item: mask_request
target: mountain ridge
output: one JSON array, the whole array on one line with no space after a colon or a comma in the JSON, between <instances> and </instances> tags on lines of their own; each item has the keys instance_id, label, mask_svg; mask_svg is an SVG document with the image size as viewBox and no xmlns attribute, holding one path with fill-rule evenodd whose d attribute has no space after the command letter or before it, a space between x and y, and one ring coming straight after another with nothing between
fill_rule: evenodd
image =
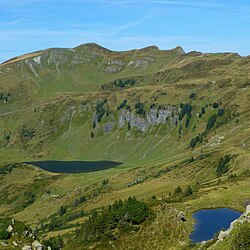
<instances>
[{"instance_id":1,"label":"mountain ridge","mask_svg":"<svg viewBox=\"0 0 250 250\"><path fill-rule=\"evenodd\" d=\"M56 50L75 50L83 48L91 49L92 48L96 49L96 48L101 50L104 51L112 53L125 53L137 51L157 50L162 51L169 51L178 50L182 53L185 53L183 49L179 46L175 47L177 48L166 50L161 50L155 45L153 45L138 49L125 50L121 51L114 51L104 47L96 43L84 43L86 44L81 44L72 48L61 48L57 47L49 48L33 52L31 52L18 56L9 59L1 63L0 66L3 65L4 65L21 60L28 58L31 58L41 54L45 52Z\"/></svg>"},{"instance_id":2,"label":"mountain ridge","mask_svg":"<svg viewBox=\"0 0 250 250\"><path fill-rule=\"evenodd\" d=\"M148 51L152 50L164 52L178 51L179 53L184 55L185 53L184 49L180 46L176 46L175 48L171 49L161 49L155 45L152 45L137 49L124 50L120 51L119 50L115 51L112 50L104 47L96 43L84 43L86 44L81 44L76 46L72 48L65 48L55 47L44 49L38 51L30 52L9 59L1 63L0 66L1 66L14 62L22 60L29 58L31 58L46 52L56 50L75 50L83 48L89 48L87 49L95 48L111 53L128 53L133 52ZM238 53L228 52L204 53L195 51L190 51L186 53L189 54L193 54L197 53L205 55L208 54L222 54L220 55L226 54L237 55L243 58L246 57L250 57L248 56L240 56Z\"/></svg>"}]
</instances>

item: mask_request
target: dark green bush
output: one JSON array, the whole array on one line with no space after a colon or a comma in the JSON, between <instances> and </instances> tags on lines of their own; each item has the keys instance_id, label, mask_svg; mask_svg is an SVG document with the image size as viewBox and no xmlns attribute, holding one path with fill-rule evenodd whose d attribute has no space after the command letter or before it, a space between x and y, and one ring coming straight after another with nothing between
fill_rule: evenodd
<instances>
[{"instance_id":1,"label":"dark green bush","mask_svg":"<svg viewBox=\"0 0 250 250\"><path fill-rule=\"evenodd\" d=\"M228 164L229 163L231 159L230 155L226 155L223 157L221 157L216 170L217 176L220 176L228 172L229 169Z\"/></svg>"},{"instance_id":2,"label":"dark green bush","mask_svg":"<svg viewBox=\"0 0 250 250\"><path fill-rule=\"evenodd\" d=\"M59 218L53 218L50 223L46 225L46 229L47 227L49 231L55 231L63 229L65 226L65 224L63 220Z\"/></svg>"},{"instance_id":3,"label":"dark green bush","mask_svg":"<svg viewBox=\"0 0 250 250\"><path fill-rule=\"evenodd\" d=\"M196 95L196 93L191 93L189 96L190 99L195 99Z\"/></svg>"},{"instance_id":4,"label":"dark green bush","mask_svg":"<svg viewBox=\"0 0 250 250\"><path fill-rule=\"evenodd\" d=\"M179 130L179 134L181 134L182 130L182 124L180 122Z\"/></svg>"},{"instance_id":5,"label":"dark green bush","mask_svg":"<svg viewBox=\"0 0 250 250\"><path fill-rule=\"evenodd\" d=\"M100 100L97 102L96 109L96 113L98 122L101 122L101 120L105 114L106 112L103 106L104 106L105 103L107 103L107 99L103 99L105 100Z\"/></svg>"},{"instance_id":6,"label":"dark green bush","mask_svg":"<svg viewBox=\"0 0 250 250\"><path fill-rule=\"evenodd\" d=\"M212 106L214 107L212 108L218 108L219 107L219 103L215 102L214 102Z\"/></svg>"},{"instance_id":7,"label":"dark green bush","mask_svg":"<svg viewBox=\"0 0 250 250\"><path fill-rule=\"evenodd\" d=\"M205 114L205 107L202 107L201 110L201 114Z\"/></svg>"},{"instance_id":8,"label":"dark green bush","mask_svg":"<svg viewBox=\"0 0 250 250\"><path fill-rule=\"evenodd\" d=\"M146 220L149 215L149 210L146 204L133 198L129 198L128 200L122 201L121 200L117 201L112 205L111 205L106 209L102 209L101 213L94 212L92 216L86 221L85 221L80 230L80 233L84 242L93 242L98 241L104 239L113 239L114 237L113 233L115 229L124 228L129 224L134 225L139 224Z\"/></svg>"},{"instance_id":9,"label":"dark green bush","mask_svg":"<svg viewBox=\"0 0 250 250\"><path fill-rule=\"evenodd\" d=\"M7 175L7 174L12 172L13 169L18 167L20 164L19 164L13 163L15 164L11 164L5 165L0 167L0 176L1 174L3 175Z\"/></svg>"},{"instance_id":10,"label":"dark green bush","mask_svg":"<svg viewBox=\"0 0 250 250\"><path fill-rule=\"evenodd\" d=\"M197 143L200 142L200 136L195 136L197 137L192 138L190 142L190 147L194 148L195 146L196 148Z\"/></svg>"},{"instance_id":11,"label":"dark green bush","mask_svg":"<svg viewBox=\"0 0 250 250\"><path fill-rule=\"evenodd\" d=\"M27 191L24 193L25 197L25 201L23 205L23 208L27 207L35 202L36 199L35 194L29 191Z\"/></svg>"},{"instance_id":12,"label":"dark green bush","mask_svg":"<svg viewBox=\"0 0 250 250\"><path fill-rule=\"evenodd\" d=\"M59 216L60 216L64 215L67 211L67 207L65 206L61 206L59 210Z\"/></svg>"},{"instance_id":13,"label":"dark green bush","mask_svg":"<svg viewBox=\"0 0 250 250\"><path fill-rule=\"evenodd\" d=\"M72 214L71 214L67 217L67 221L72 221L79 218L83 217L85 215L84 211L78 211L80 212L76 212Z\"/></svg>"},{"instance_id":14,"label":"dark green bush","mask_svg":"<svg viewBox=\"0 0 250 250\"><path fill-rule=\"evenodd\" d=\"M137 114L142 115L144 118L146 115L146 111L144 109L144 104L142 103L138 103L135 105L136 113Z\"/></svg>"},{"instance_id":15,"label":"dark green bush","mask_svg":"<svg viewBox=\"0 0 250 250\"><path fill-rule=\"evenodd\" d=\"M31 140L35 135L35 130L31 128L28 128L24 126L20 129L19 133L22 140Z\"/></svg>"},{"instance_id":16,"label":"dark green bush","mask_svg":"<svg viewBox=\"0 0 250 250\"><path fill-rule=\"evenodd\" d=\"M192 195L193 194L193 190L192 190L191 186L188 186L184 191L183 197L187 197Z\"/></svg>"},{"instance_id":17,"label":"dark green bush","mask_svg":"<svg viewBox=\"0 0 250 250\"><path fill-rule=\"evenodd\" d=\"M3 101L4 102L8 102L9 100L9 98L11 94L9 93L0 93L0 102Z\"/></svg>"},{"instance_id":18,"label":"dark green bush","mask_svg":"<svg viewBox=\"0 0 250 250\"><path fill-rule=\"evenodd\" d=\"M117 108L117 110L124 109L122 108L126 107L127 104L127 100L124 100Z\"/></svg>"},{"instance_id":19,"label":"dark green bush","mask_svg":"<svg viewBox=\"0 0 250 250\"><path fill-rule=\"evenodd\" d=\"M134 86L136 82L136 80L134 79L118 79L112 82L108 83L102 85L102 89L106 89L119 88L125 88L130 86Z\"/></svg>"},{"instance_id":20,"label":"dark green bush","mask_svg":"<svg viewBox=\"0 0 250 250\"><path fill-rule=\"evenodd\" d=\"M86 201L86 197L85 196L81 196L79 199L79 204L84 203Z\"/></svg>"},{"instance_id":21,"label":"dark green bush","mask_svg":"<svg viewBox=\"0 0 250 250\"><path fill-rule=\"evenodd\" d=\"M64 244L62 239L61 236L57 236L59 237L54 237L50 238L47 240L43 241L43 244L46 248L51 247L52 250L59 250L63 248Z\"/></svg>"},{"instance_id":22,"label":"dark green bush","mask_svg":"<svg viewBox=\"0 0 250 250\"><path fill-rule=\"evenodd\" d=\"M218 116L223 116L225 114L225 110L222 108L220 109L218 109L218 114L217 112Z\"/></svg>"},{"instance_id":23,"label":"dark green bush","mask_svg":"<svg viewBox=\"0 0 250 250\"><path fill-rule=\"evenodd\" d=\"M186 114L189 118L191 118L192 106L189 104L181 104L183 103L180 104L181 110L179 114L179 120L181 121Z\"/></svg>"},{"instance_id":24,"label":"dark green bush","mask_svg":"<svg viewBox=\"0 0 250 250\"><path fill-rule=\"evenodd\" d=\"M182 190L180 186L179 186L175 189L174 193L175 195L178 194L182 193Z\"/></svg>"},{"instance_id":25,"label":"dark green bush","mask_svg":"<svg viewBox=\"0 0 250 250\"><path fill-rule=\"evenodd\" d=\"M190 119L187 115L185 126L187 128L189 126L190 122Z\"/></svg>"},{"instance_id":26,"label":"dark green bush","mask_svg":"<svg viewBox=\"0 0 250 250\"><path fill-rule=\"evenodd\" d=\"M11 237L11 233L9 233L6 229L8 228L4 229L0 229L0 240L6 240L10 238Z\"/></svg>"},{"instance_id":27,"label":"dark green bush","mask_svg":"<svg viewBox=\"0 0 250 250\"><path fill-rule=\"evenodd\" d=\"M213 128L215 124L217 119L217 115L215 114L213 114L213 115L209 117L206 128L206 130L211 130Z\"/></svg>"}]
</instances>

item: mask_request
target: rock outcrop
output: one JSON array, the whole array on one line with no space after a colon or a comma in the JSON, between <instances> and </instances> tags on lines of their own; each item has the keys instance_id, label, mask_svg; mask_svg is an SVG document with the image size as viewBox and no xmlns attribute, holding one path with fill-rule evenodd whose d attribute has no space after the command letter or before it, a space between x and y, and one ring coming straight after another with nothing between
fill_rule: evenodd
<instances>
[{"instance_id":1,"label":"rock outcrop","mask_svg":"<svg viewBox=\"0 0 250 250\"><path fill-rule=\"evenodd\" d=\"M177 125L178 121L178 115L177 108L169 105L166 109L152 109L147 113L145 118L136 115L132 112L128 110L121 110L121 112L118 119L118 125L119 129L124 127L126 123L130 123L130 127L133 128L135 127L138 130L142 132L146 132L147 131L149 127L156 125L165 124L166 124L168 120L172 126Z\"/></svg>"},{"instance_id":2,"label":"rock outcrop","mask_svg":"<svg viewBox=\"0 0 250 250\"><path fill-rule=\"evenodd\" d=\"M222 241L227 237L229 236L231 232L236 226L236 225L240 224L244 224L242 223L246 222L250 223L250 206L249 204L246 208L246 212L241 215L240 218L237 219L232 222L229 229L225 231L220 231L217 242L216 243L216 244L221 241Z\"/></svg>"}]
</instances>

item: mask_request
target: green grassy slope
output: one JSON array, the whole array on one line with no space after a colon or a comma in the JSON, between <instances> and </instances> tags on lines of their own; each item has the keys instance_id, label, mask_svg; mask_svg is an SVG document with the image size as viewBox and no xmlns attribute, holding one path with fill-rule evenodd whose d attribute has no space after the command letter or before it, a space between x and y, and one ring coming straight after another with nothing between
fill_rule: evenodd
<instances>
[{"instance_id":1,"label":"green grassy slope","mask_svg":"<svg viewBox=\"0 0 250 250\"><path fill-rule=\"evenodd\" d=\"M153 246L163 249L186 249L194 247L190 243L188 237L193 225L192 212L204 208L221 207L225 206L244 211L244 202L250 199L249 186L250 132L249 101L250 97L249 80L250 58L231 53L223 54L205 54L194 52L185 54L180 47L164 52L153 46L143 49L124 52L114 52L93 44L87 44L71 49L51 49L26 55L12 59L0 66L0 214L11 216L28 224L37 229L40 238L62 235L66 244L66 249L72 247L70 238L79 249L86 247L75 236L74 230L96 209L109 205L118 199L126 199L131 195L147 202L155 214L155 219L139 226L137 234L125 233L112 243L116 248L149 249ZM123 162L122 166L104 171L84 174L53 174L22 164L14 164L24 161L39 160L43 159L74 160L111 160ZM52 230L43 229L41 224L49 224L57 217L60 206L67 206L67 213L63 216L61 225ZM190 197L174 196L175 189L180 186L184 191L189 184L194 192ZM179 221L177 214L183 210L188 218L186 223ZM91 245L97 249L109 249L113 247L102 242L97 245ZM227 154L231 160L222 166L222 170L218 171L218 166ZM83 195L87 201L74 207L74 201ZM191 138L197 138L196 145L190 146ZM74 217L79 211L84 211L84 215ZM124 112L132 119L126 121ZM108 180L108 185L103 185L103 180ZM75 218L68 221L68 215Z\"/></svg>"}]
</instances>

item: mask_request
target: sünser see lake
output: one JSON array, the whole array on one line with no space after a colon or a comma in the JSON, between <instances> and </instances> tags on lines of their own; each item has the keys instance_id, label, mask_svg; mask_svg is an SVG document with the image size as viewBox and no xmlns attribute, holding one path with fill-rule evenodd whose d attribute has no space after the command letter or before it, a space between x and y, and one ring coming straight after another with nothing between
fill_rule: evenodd
<instances>
[{"instance_id":1,"label":"s\u00fcnser see lake","mask_svg":"<svg viewBox=\"0 0 250 250\"><path fill-rule=\"evenodd\" d=\"M228 229L230 226L231 222L240 217L241 213L232 209L226 208L218 208L220 209L215 209L201 210L193 214L193 218L197 221L194 227L194 232L190 235L190 239L195 243L209 240L213 238L216 233L223 229Z\"/></svg>"}]
</instances>

